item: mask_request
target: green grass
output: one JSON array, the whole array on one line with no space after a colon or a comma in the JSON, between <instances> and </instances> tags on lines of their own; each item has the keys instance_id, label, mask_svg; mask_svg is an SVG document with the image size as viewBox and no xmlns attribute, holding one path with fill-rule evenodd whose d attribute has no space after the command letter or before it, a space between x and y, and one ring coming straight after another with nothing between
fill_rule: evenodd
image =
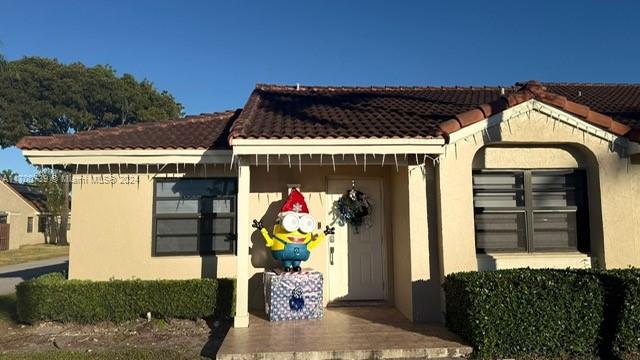
<instances>
[{"instance_id":1,"label":"green grass","mask_svg":"<svg viewBox=\"0 0 640 360\"><path fill-rule=\"evenodd\" d=\"M60 350L55 350L44 352L31 352L8 354L0 354L0 360L91 360L173 360L181 360L190 359L175 352L168 350L157 351L138 349L121 349L123 350L92 352L94 353Z\"/></svg>"},{"instance_id":2,"label":"green grass","mask_svg":"<svg viewBox=\"0 0 640 360\"><path fill-rule=\"evenodd\" d=\"M17 317L16 308L17 298L15 293L5 295L0 295L0 322L4 322L6 323L13 324L17 322Z\"/></svg>"},{"instance_id":3,"label":"green grass","mask_svg":"<svg viewBox=\"0 0 640 360\"><path fill-rule=\"evenodd\" d=\"M0 251L0 266L3 266L17 264L33 261L43 260L57 257L68 256L69 252L69 246L62 246L47 244L40 244L36 245L25 245L17 249L12 250Z\"/></svg>"}]
</instances>

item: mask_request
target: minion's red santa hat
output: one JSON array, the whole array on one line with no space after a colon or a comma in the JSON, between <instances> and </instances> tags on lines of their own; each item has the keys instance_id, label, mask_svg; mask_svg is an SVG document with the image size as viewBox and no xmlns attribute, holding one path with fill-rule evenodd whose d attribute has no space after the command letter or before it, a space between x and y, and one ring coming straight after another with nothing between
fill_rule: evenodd
<instances>
[{"instance_id":1,"label":"minion's red santa hat","mask_svg":"<svg viewBox=\"0 0 640 360\"><path fill-rule=\"evenodd\" d=\"M316 228L316 221L313 216L310 215L306 202L302 193L298 189L293 188L284 203L278 216L278 220L285 230L289 232L294 232L298 230L303 233L310 233Z\"/></svg>"}]
</instances>

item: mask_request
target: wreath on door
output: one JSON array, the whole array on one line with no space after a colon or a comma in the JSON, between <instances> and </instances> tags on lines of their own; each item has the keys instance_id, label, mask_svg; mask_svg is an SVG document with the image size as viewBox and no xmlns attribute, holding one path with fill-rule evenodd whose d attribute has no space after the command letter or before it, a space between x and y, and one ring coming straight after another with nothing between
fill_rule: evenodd
<instances>
[{"instance_id":1,"label":"wreath on door","mask_svg":"<svg viewBox=\"0 0 640 360\"><path fill-rule=\"evenodd\" d=\"M371 205L366 194L360 191L355 188L355 182L352 182L352 188L339 198L337 204L337 209L339 220L344 224L346 223L352 225L357 234L359 227L368 222L371 211Z\"/></svg>"}]
</instances>

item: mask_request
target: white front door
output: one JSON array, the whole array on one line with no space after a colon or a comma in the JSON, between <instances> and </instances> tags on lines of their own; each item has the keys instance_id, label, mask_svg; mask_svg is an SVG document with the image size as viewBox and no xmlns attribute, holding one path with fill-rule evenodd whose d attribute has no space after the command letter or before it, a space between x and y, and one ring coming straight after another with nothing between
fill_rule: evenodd
<instances>
[{"instance_id":1,"label":"white front door","mask_svg":"<svg viewBox=\"0 0 640 360\"><path fill-rule=\"evenodd\" d=\"M335 227L335 235L327 237L327 245L329 249L329 301L344 300L384 300L383 228L384 214L381 181L377 179L354 179L356 188L366 194L370 200L372 209L368 223L361 226L356 230L352 225L340 225L335 212L335 205L339 198L352 188L352 179L330 179L328 183L327 200L327 220L330 225Z\"/></svg>"}]
</instances>

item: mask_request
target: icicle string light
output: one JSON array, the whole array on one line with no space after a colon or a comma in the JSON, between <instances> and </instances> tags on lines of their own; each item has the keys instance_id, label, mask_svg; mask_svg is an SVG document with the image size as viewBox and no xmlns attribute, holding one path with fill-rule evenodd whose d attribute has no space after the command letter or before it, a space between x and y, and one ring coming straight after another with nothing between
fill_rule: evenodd
<instances>
[{"instance_id":1,"label":"icicle string light","mask_svg":"<svg viewBox=\"0 0 640 360\"><path fill-rule=\"evenodd\" d=\"M571 134L574 135L577 129L581 134L581 142L586 143L588 134L599 138L599 143L607 140L609 151L614 152L618 149L623 152L629 147L630 143L626 138L619 137L604 130L599 129L593 125L585 123L581 120L577 120L572 116L560 112L546 105L534 103L528 106L522 111L511 113L513 114L496 125L502 128L506 127L510 134L514 134L511 124L511 120L517 120L525 116L530 120L532 119L532 112L536 111L545 117L545 124L553 119L552 131L555 132L558 127L558 122L564 125L571 127ZM495 126L480 128L479 130L462 138L457 141L444 146L444 157L446 157L448 147L451 145L458 146L455 144L461 140L466 140L470 137L473 138L475 146L479 144L478 143L476 135L481 134L485 144L495 142L490 133Z\"/></svg>"}]
</instances>

